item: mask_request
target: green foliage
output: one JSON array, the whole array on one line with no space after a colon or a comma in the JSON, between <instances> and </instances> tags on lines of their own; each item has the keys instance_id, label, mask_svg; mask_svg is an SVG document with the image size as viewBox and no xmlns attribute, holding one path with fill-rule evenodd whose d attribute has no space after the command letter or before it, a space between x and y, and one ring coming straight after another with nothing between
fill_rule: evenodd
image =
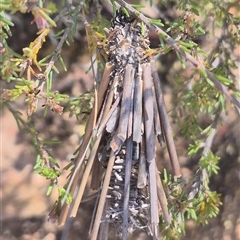
<instances>
[{"instance_id":1,"label":"green foliage","mask_svg":"<svg viewBox=\"0 0 240 240\"><path fill-rule=\"evenodd\" d=\"M217 173L219 169L218 165L217 167L218 161L221 159L217 156L214 156L210 151L205 157L204 155L199 164L199 165L201 169L206 169L209 177L213 174L212 173L218 174Z\"/></svg>"},{"instance_id":2,"label":"green foliage","mask_svg":"<svg viewBox=\"0 0 240 240\"><path fill-rule=\"evenodd\" d=\"M219 207L221 204L220 195L215 192L210 191L207 185L202 181L203 173L202 169L197 172L198 176L187 184L183 184L183 182L179 179L174 181L171 175L166 173L168 172L164 169L163 176L163 184L166 194L168 202L168 208L172 215L172 220L169 226L164 223L164 219L162 219L164 228L163 226L162 230L164 234L164 239L178 239L185 234L184 222L188 219L192 219L199 224L207 224L209 218L216 217L219 212ZM216 165L216 162L213 164L211 165Z\"/></svg>"},{"instance_id":3,"label":"green foliage","mask_svg":"<svg viewBox=\"0 0 240 240\"><path fill-rule=\"evenodd\" d=\"M41 166L37 168L35 172L36 173L37 173L42 176L46 178L46 179L50 179L50 180L58 178L60 176L60 172L59 171L52 168L50 168L47 166Z\"/></svg>"},{"instance_id":4,"label":"green foliage","mask_svg":"<svg viewBox=\"0 0 240 240\"><path fill-rule=\"evenodd\" d=\"M220 199L220 195L215 192L207 191L207 190L203 193L205 194L200 195L198 204L196 204L196 212L198 217L196 218L197 223L205 225L208 223L208 219L216 217L219 212L219 206L223 204L221 203Z\"/></svg>"},{"instance_id":5,"label":"green foliage","mask_svg":"<svg viewBox=\"0 0 240 240\"><path fill-rule=\"evenodd\" d=\"M93 106L92 107L93 101L93 93L91 92L87 92L87 93L71 99L66 103L66 110L70 111L69 112L69 115L70 117L75 116L79 121L79 122L86 118L88 115Z\"/></svg>"},{"instance_id":6,"label":"green foliage","mask_svg":"<svg viewBox=\"0 0 240 240\"><path fill-rule=\"evenodd\" d=\"M63 188L58 188L58 193L61 200L64 198L66 198L65 201L67 204L70 204L73 200L72 196L68 193L69 194L66 194L66 190Z\"/></svg>"}]
</instances>

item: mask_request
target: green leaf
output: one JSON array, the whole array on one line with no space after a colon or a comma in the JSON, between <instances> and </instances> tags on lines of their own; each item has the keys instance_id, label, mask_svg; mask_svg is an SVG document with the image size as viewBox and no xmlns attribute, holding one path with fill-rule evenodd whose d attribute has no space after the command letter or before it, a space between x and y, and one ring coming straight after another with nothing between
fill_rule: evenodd
<instances>
[{"instance_id":1,"label":"green leaf","mask_svg":"<svg viewBox=\"0 0 240 240\"><path fill-rule=\"evenodd\" d=\"M133 8L140 9L141 8L145 8L147 6L140 4L130 4Z\"/></svg>"},{"instance_id":2,"label":"green leaf","mask_svg":"<svg viewBox=\"0 0 240 240\"><path fill-rule=\"evenodd\" d=\"M211 133L212 129L212 125L210 125L203 130L201 132L202 135L205 134L209 135Z\"/></svg>"},{"instance_id":3,"label":"green leaf","mask_svg":"<svg viewBox=\"0 0 240 240\"><path fill-rule=\"evenodd\" d=\"M122 10L124 14L128 17L130 17L130 15L126 8L122 7Z\"/></svg>"},{"instance_id":4,"label":"green leaf","mask_svg":"<svg viewBox=\"0 0 240 240\"><path fill-rule=\"evenodd\" d=\"M67 170L71 167L75 165L73 164L75 163L71 162L70 163L66 165L63 169L63 170Z\"/></svg>"},{"instance_id":5,"label":"green leaf","mask_svg":"<svg viewBox=\"0 0 240 240\"><path fill-rule=\"evenodd\" d=\"M223 84L227 86L231 84L232 84L233 81L232 80L221 75L214 74L214 76L220 80Z\"/></svg>"},{"instance_id":6,"label":"green leaf","mask_svg":"<svg viewBox=\"0 0 240 240\"><path fill-rule=\"evenodd\" d=\"M164 25L161 21L160 19L149 19L150 22L158 26L163 27Z\"/></svg>"},{"instance_id":7,"label":"green leaf","mask_svg":"<svg viewBox=\"0 0 240 240\"><path fill-rule=\"evenodd\" d=\"M53 187L53 183L51 183L48 187L46 194L48 196L52 193Z\"/></svg>"},{"instance_id":8,"label":"green leaf","mask_svg":"<svg viewBox=\"0 0 240 240\"><path fill-rule=\"evenodd\" d=\"M70 204L73 200L73 199L70 193L69 192L66 196L66 190L65 189L61 187L61 188L58 189L58 193L60 198L63 199L66 197L66 200L65 200L67 204Z\"/></svg>"},{"instance_id":9,"label":"green leaf","mask_svg":"<svg viewBox=\"0 0 240 240\"><path fill-rule=\"evenodd\" d=\"M53 35L53 38L58 39L60 39L64 33L65 31L65 29L60 30L58 33L57 33Z\"/></svg>"},{"instance_id":10,"label":"green leaf","mask_svg":"<svg viewBox=\"0 0 240 240\"><path fill-rule=\"evenodd\" d=\"M208 77L206 78L205 79L210 86L214 87L214 84Z\"/></svg>"},{"instance_id":11,"label":"green leaf","mask_svg":"<svg viewBox=\"0 0 240 240\"><path fill-rule=\"evenodd\" d=\"M205 30L200 26L198 26L198 29L200 33L205 34Z\"/></svg>"},{"instance_id":12,"label":"green leaf","mask_svg":"<svg viewBox=\"0 0 240 240\"><path fill-rule=\"evenodd\" d=\"M40 165L42 161L41 162L41 158L39 154L38 153L36 160L36 162L34 166L34 169L37 169Z\"/></svg>"},{"instance_id":13,"label":"green leaf","mask_svg":"<svg viewBox=\"0 0 240 240\"><path fill-rule=\"evenodd\" d=\"M43 63L46 62L50 57L51 59L51 54L49 54L45 57L44 57L37 62L42 66L44 66ZM46 67L46 64L45 65Z\"/></svg>"},{"instance_id":14,"label":"green leaf","mask_svg":"<svg viewBox=\"0 0 240 240\"><path fill-rule=\"evenodd\" d=\"M118 9L116 5L115 1L111 0L112 5L113 9L113 13L115 17L116 15L117 9Z\"/></svg>"},{"instance_id":15,"label":"green leaf","mask_svg":"<svg viewBox=\"0 0 240 240\"><path fill-rule=\"evenodd\" d=\"M141 24L141 34L144 35L145 35L146 31L146 25L142 23Z\"/></svg>"},{"instance_id":16,"label":"green leaf","mask_svg":"<svg viewBox=\"0 0 240 240\"><path fill-rule=\"evenodd\" d=\"M197 47L197 44L191 41L187 42L183 41L178 41L178 42L180 45L190 49L191 48L195 47L196 45Z\"/></svg>"},{"instance_id":17,"label":"green leaf","mask_svg":"<svg viewBox=\"0 0 240 240\"><path fill-rule=\"evenodd\" d=\"M40 167L36 169L35 172L36 173L37 173L42 176L46 178L46 179L50 179L50 180L58 178L60 176L60 172L59 171L54 169L47 166L38 166Z\"/></svg>"},{"instance_id":18,"label":"green leaf","mask_svg":"<svg viewBox=\"0 0 240 240\"><path fill-rule=\"evenodd\" d=\"M56 65L53 65L52 68L57 74L59 74L59 70L54 66Z\"/></svg>"},{"instance_id":19,"label":"green leaf","mask_svg":"<svg viewBox=\"0 0 240 240\"><path fill-rule=\"evenodd\" d=\"M60 56L59 55L59 59L62 66L65 72L66 70L67 72L67 69L62 57Z\"/></svg>"}]
</instances>

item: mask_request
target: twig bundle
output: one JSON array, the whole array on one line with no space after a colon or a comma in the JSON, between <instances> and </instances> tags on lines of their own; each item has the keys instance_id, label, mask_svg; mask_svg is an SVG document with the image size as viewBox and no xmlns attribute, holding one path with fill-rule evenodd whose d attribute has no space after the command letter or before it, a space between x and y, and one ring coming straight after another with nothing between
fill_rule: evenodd
<instances>
[{"instance_id":1,"label":"twig bundle","mask_svg":"<svg viewBox=\"0 0 240 240\"><path fill-rule=\"evenodd\" d=\"M117 230L117 234L123 239L127 239L127 234L138 228L145 229L152 235L154 239L158 239L159 229L159 216L162 212L166 223L170 224L171 220L167 207L167 201L156 165L156 138L162 144L166 140L174 176L181 177L180 169L162 94L160 83L155 67L153 58L148 54L149 46L148 34L137 20L125 15L121 10L113 22L113 26L108 33L108 44L106 50L108 58L102 80L98 89L98 97L95 101L95 107L91 113L84 138L79 150L79 155L68 185L67 191L73 195L76 189L78 190L70 215L75 216L83 195L88 180L92 171L92 188L100 188L100 192L96 202L96 212L94 213L91 231L91 239L106 239L108 225L113 224ZM69 208L62 199L63 207L60 218L60 223L64 223L68 213ZM91 152L87 157L87 150L93 141ZM100 162L104 168L96 167ZM104 169L103 178L101 174L103 168ZM80 178L80 185L77 187Z\"/></svg>"}]
</instances>

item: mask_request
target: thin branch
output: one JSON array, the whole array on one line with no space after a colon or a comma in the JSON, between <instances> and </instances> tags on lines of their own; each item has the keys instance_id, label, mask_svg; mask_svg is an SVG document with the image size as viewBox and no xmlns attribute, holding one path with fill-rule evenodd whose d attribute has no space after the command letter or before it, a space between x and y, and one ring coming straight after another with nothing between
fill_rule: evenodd
<instances>
[{"instance_id":1,"label":"thin branch","mask_svg":"<svg viewBox=\"0 0 240 240\"><path fill-rule=\"evenodd\" d=\"M74 172L73 172L67 188L66 193L62 201L61 205L63 205L63 206L59 220L59 224L61 225L65 222L69 209L69 208L65 202L68 192L69 194L69 191L72 196L74 192L77 184L83 160L84 160L85 156L90 144L91 138L92 138L94 133L93 130L95 126L94 125L95 116L99 114L106 92L110 79L110 74L112 70L113 66L109 63L107 63L105 67L101 82L98 91L98 97L95 101L94 105L97 105L97 110L96 112L92 110L87 124L86 126L86 130L84 136L83 141L81 144L76 160Z\"/></svg>"},{"instance_id":2,"label":"thin branch","mask_svg":"<svg viewBox=\"0 0 240 240\"><path fill-rule=\"evenodd\" d=\"M101 140L101 136L100 135L96 141L95 140L94 146L91 150L91 153L88 159L86 167L83 175L77 196L75 199L73 207L71 211L71 217L75 217L77 213L80 203L81 202L84 191L89 178L90 173L94 162L95 157L97 153L98 148Z\"/></svg>"},{"instance_id":3,"label":"thin branch","mask_svg":"<svg viewBox=\"0 0 240 240\"><path fill-rule=\"evenodd\" d=\"M96 240L98 235L99 228L101 220L104 207L106 199L106 197L110 180L113 166L114 165L115 155L113 151L111 151L106 172L102 189L98 205L97 213L96 214L93 228L91 238L91 240Z\"/></svg>"},{"instance_id":4,"label":"thin branch","mask_svg":"<svg viewBox=\"0 0 240 240\"><path fill-rule=\"evenodd\" d=\"M167 225L170 225L172 219L170 214L169 213L168 208L168 204L165 192L162 184L162 180L161 179L157 167L156 169L157 186L157 188L158 200L162 209L163 216Z\"/></svg>"},{"instance_id":5,"label":"thin branch","mask_svg":"<svg viewBox=\"0 0 240 240\"><path fill-rule=\"evenodd\" d=\"M138 175L137 187L141 189L142 188L146 187L147 181L147 169L146 158L144 146L145 145L144 138L145 137L142 137L142 141L140 149L141 149L139 160L139 164Z\"/></svg>"},{"instance_id":6,"label":"thin branch","mask_svg":"<svg viewBox=\"0 0 240 240\"><path fill-rule=\"evenodd\" d=\"M125 142L127 135L128 125L131 108L131 104L132 100L131 95L133 82L135 70L134 69L130 64L127 64L125 71L125 73L123 85L123 89L121 107L119 119L120 124L119 124L117 132L117 137L123 142Z\"/></svg>"},{"instance_id":7,"label":"thin branch","mask_svg":"<svg viewBox=\"0 0 240 240\"><path fill-rule=\"evenodd\" d=\"M124 190L123 210L123 221L122 236L122 240L127 239L128 229L129 208L129 204L130 188L131 171L132 165L132 155L133 143L131 138L128 138L126 141L126 150L125 169Z\"/></svg>"},{"instance_id":8,"label":"thin branch","mask_svg":"<svg viewBox=\"0 0 240 240\"><path fill-rule=\"evenodd\" d=\"M219 118L221 113L220 109L218 109L214 117L212 124L211 123L212 128L211 132L207 138L205 144L203 152L203 155L206 156L209 152L211 148L213 141L214 138L217 132L217 126Z\"/></svg>"},{"instance_id":9,"label":"thin branch","mask_svg":"<svg viewBox=\"0 0 240 240\"><path fill-rule=\"evenodd\" d=\"M170 159L174 175L174 176L179 177L181 176L181 172L177 154L176 149L173 138L171 126L169 122L164 100L159 77L155 66L155 62L151 60L152 76L155 89L157 103L158 107L158 112L159 110L161 124L163 129L166 141Z\"/></svg>"},{"instance_id":10,"label":"thin branch","mask_svg":"<svg viewBox=\"0 0 240 240\"><path fill-rule=\"evenodd\" d=\"M206 185L203 183L207 183L209 179L208 174L206 169L203 169L199 168L196 172L194 177L191 182L187 184L184 191L188 198L188 200L190 200L194 198L198 192L202 185ZM220 107L218 109L211 125L212 125L211 133L210 133L205 142L205 143L201 159L198 161L202 161L206 155L210 152L213 142L215 136L217 132L217 126L220 115L221 114Z\"/></svg>"},{"instance_id":11,"label":"thin branch","mask_svg":"<svg viewBox=\"0 0 240 240\"><path fill-rule=\"evenodd\" d=\"M133 112L133 141L140 143L142 138L141 134L142 118L142 79L142 70L139 64L138 69L139 73L135 80L133 103L134 107Z\"/></svg>"},{"instance_id":12,"label":"thin branch","mask_svg":"<svg viewBox=\"0 0 240 240\"><path fill-rule=\"evenodd\" d=\"M212 127L211 132L207 138L205 142L205 145L203 150L202 157L203 158L210 152L213 142L215 136L217 132L217 128L218 120L220 116L221 112L219 107L217 112L214 117L212 124ZM204 182L208 180L208 175L206 169L203 169L202 174L202 181ZM201 162L201 159L200 160Z\"/></svg>"},{"instance_id":13,"label":"thin branch","mask_svg":"<svg viewBox=\"0 0 240 240\"><path fill-rule=\"evenodd\" d=\"M70 20L70 18L69 17L68 25L65 30L63 35L56 48L54 51L54 53L51 58L51 59L48 64L45 71L44 70L44 75L47 79L48 77L48 76L53 67L53 66L59 55L62 49L64 43L68 37L77 19L78 15L85 3L85 1L81 1L77 7L73 10L75 11Z\"/></svg>"},{"instance_id":14,"label":"thin branch","mask_svg":"<svg viewBox=\"0 0 240 240\"><path fill-rule=\"evenodd\" d=\"M150 214L151 218L150 223L150 228L152 232L153 240L158 239L159 229L158 225L159 221L158 208L157 187L156 178L156 171L155 148L155 144L154 125L153 127L154 119L154 106L153 101L154 101L152 88L153 82L149 78L151 75L151 67L150 62L146 64L142 64L143 74L143 87L144 109L144 118L145 140L146 138L145 144L145 148L148 165L149 183L150 205Z\"/></svg>"},{"instance_id":15,"label":"thin branch","mask_svg":"<svg viewBox=\"0 0 240 240\"><path fill-rule=\"evenodd\" d=\"M89 177L90 172L92 168L93 163L98 150L101 139L103 134L99 134L99 135L96 140L92 149L91 148L91 153L88 159L86 168L84 172L83 178L82 178L80 187L79 188L79 192L77 197L75 200L72 211L71 216L76 216L77 211L79 207L84 191ZM102 110L103 118L101 119L105 119L108 114L111 107L114 93L114 88L112 87L107 97L106 103Z\"/></svg>"}]
</instances>

